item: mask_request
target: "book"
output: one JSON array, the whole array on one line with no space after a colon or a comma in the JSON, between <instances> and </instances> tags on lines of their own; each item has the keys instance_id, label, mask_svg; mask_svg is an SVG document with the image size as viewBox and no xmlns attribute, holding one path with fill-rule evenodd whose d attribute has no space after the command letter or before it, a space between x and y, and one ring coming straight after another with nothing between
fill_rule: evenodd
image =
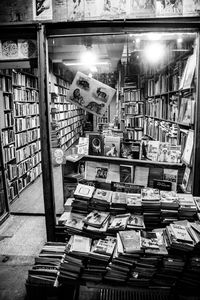
<instances>
[{"instance_id":1,"label":"book","mask_svg":"<svg viewBox=\"0 0 200 300\"><path fill-rule=\"evenodd\" d=\"M91 248L91 244L92 240L90 238L82 236L76 235L74 235L72 240L71 249L70 247L70 252L74 254L89 254Z\"/></svg>"},{"instance_id":2,"label":"book","mask_svg":"<svg viewBox=\"0 0 200 300\"><path fill-rule=\"evenodd\" d=\"M106 202L110 203L111 202L112 194L113 192L111 191L100 189L97 188L94 193L93 198L94 199L99 201Z\"/></svg>"},{"instance_id":3,"label":"book","mask_svg":"<svg viewBox=\"0 0 200 300\"><path fill-rule=\"evenodd\" d=\"M149 168L148 183L148 187L152 187L153 189L154 185L155 180L160 180L163 176L163 168L157 167L151 167Z\"/></svg>"},{"instance_id":4,"label":"book","mask_svg":"<svg viewBox=\"0 0 200 300\"><path fill-rule=\"evenodd\" d=\"M78 231L82 231L84 225L83 220L83 215L80 214L70 213L68 218L64 224L66 228Z\"/></svg>"},{"instance_id":5,"label":"book","mask_svg":"<svg viewBox=\"0 0 200 300\"><path fill-rule=\"evenodd\" d=\"M119 231L119 236L121 240L123 247L125 253L134 253L141 252L141 236L139 231L131 230L127 230L129 231Z\"/></svg>"},{"instance_id":6,"label":"book","mask_svg":"<svg viewBox=\"0 0 200 300\"><path fill-rule=\"evenodd\" d=\"M186 165L185 170L183 176L181 187L183 190L183 191L187 192L191 192L192 184L192 177L191 168L187 166Z\"/></svg>"},{"instance_id":7,"label":"book","mask_svg":"<svg viewBox=\"0 0 200 300\"><path fill-rule=\"evenodd\" d=\"M95 244L92 250L93 252L110 256L112 255L116 245L116 238L108 236L104 239L99 239Z\"/></svg>"},{"instance_id":8,"label":"book","mask_svg":"<svg viewBox=\"0 0 200 300\"><path fill-rule=\"evenodd\" d=\"M120 153L120 137L114 136L105 136L104 141L104 155L106 156L115 157L119 157Z\"/></svg>"},{"instance_id":9,"label":"book","mask_svg":"<svg viewBox=\"0 0 200 300\"><path fill-rule=\"evenodd\" d=\"M191 88L195 71L197 55L196 53L196 49L194 49L194 53L188 57L187 62L180 81L179 89L187 89Z\"/></svg>"},{"instance_id":10,"label":"book","mask_svg":"<svg viewBox=\"0 0 200 300\"><path fill-rule=\"evenodd\" d=\"M170 224L171 230L172 230L174 235L178 242L184 242L193 244L193 241L187 230L185 226L177 224Z\"/></svg>"},{"instance_id":11,"label":"book","mask_svg":"<svg viewBox=\"0 0 200 300\"><path fill-rule=\"evenodd\" d=\"M147 157L148 159L153 161L157 161L159 149L160 142L158 141L148 141L147 148Z\"/></svg>"},{"instance_id":12,"label":"book","mask_svg":"<svg viewBox=\"0 0 200 300\"><path fill-rule=\"evenodd\" d=\"M169 143L161 142L159 144L158 153L157 160L160 162L168 162L169 160L169 145L170 147Z\"/></svg>"},{"instance_id":13,"label":"book","mask_svg":"<svg viewBox=\"0 0 200 300\"><path fill-rule=\"evenodd\" d=\"M136 166L135 168L134 179L134 185L143 186L147 186L148 182L149 168L147 167Z\"/></svg>"},{"instance_id":14,"label":"book","mask_svg":"<svg viewBox=\"0 0 200 300\"><path fill-rule=\"evenodd\" d=\"M180 163L181 159L182 149L181 150L181 145L171 145L169 146L168 157L168 162L171 163Z\"/></svg>"},{"instance_id":15,"label":"book","mask_svg":"<svg viewBox=\"0 0 200 300\"><path fill-rule=\"evenodd\" d=\"M144 219L143 215L141 215L131 214L131 215L128 221L127 225L127 229L143 229L145 228Z\"/></svg>"},{"instance_id":16,"label":"book","mask_svg":"<svg viewBox=\"0 0 200 300\"><path fill-rule=\"evenodd\" d=\"M160 199L160 193L158 189L153 189L155 188L146 187L148 188L143 188L141 191L141 196L142 200L149 201L147 200L159 201Z\"/></svg>"},{"instance_id":17,"label":"book","mask_svg":"<svg viewBox=\"0 0 200 300\"><path fill-rule=\"evenodd\" d=\"M133 173L134 167L130 165L120 165L120 182L124 182L129 183L133 182Z\"/></svg>"},{"instance_id":18,"label":"book","mask_svg":"<svg viewBox=\"0 0 200 300\"><path fill-rule=\"evenodd\" d=\"M90 199L91 199L95 190L94 186L92 186L81 184L79 183L76 188L74 192L74 197L76 198L87 199L85 200Z\"/></svg>"},{"instance_id":19,"label":"book","mask_svg":"<svg viewBox=\"0 0 200 300\"><path fill-rule=\"evenodd\" d=\"M165 180L171 182L172 185L171 188L172 191L177 191L177 187L178 175L178 170L176 169L165 169L164 167L163 174L163 180Z\"/></svg>"},{"instance_id":20,"label":"book","mask_svg":"<svg viewBox=\"0 0 200 300\"><path fill-rule=\"evenodd\" d=\"M193 148L194 140L194 132L193 130L189 130L188 133L185 146L181 159L185 164L189 165L191 164Z\"/></svg>"},{"instance_id":21,"label":"book","mask_svg":"<svg viewBox=\"0 0 200 300\"><path fill-rule=\"evenodd\" d=\"M79 137L79 139L77 147L77 154L82 155L88 155L89 145L89 138L87 137Z\"/></svg>"},{"instance_id":22,"label":"book","mask_svg":"<svg viewBox=\"0 0 200 300\"><path fill-rule=\"evenodd\" d=\"M140 159L141 157L141 143L139 142L122 142L121 149L121 157L125 158L136 159Z\"/></svg>"},{"instance_id":23,"label":"book","mask_svg":"<svg viewBox=\"0 0 200 300\"><path fill-rule=\"evenodd\" d=\"M84 223L90 226L96 227L98 228L102 227L103 224L108 220L109 216L109 212L104 212L93 210L95 211L90 212L83 220Z\"/></svg>"},{"instance_id":24,"label":"book","mask_svg":"<svg viewBox=\"0 0 200 300\"><path fill-rule=\"evenodd\" d=\"M200 211L200 197L194 197L194 199L198 212Z\"/></svg>"},{"instance_id":25,"label":"book","mask_svg":"<svg viewBox=\"0 0 200 300\"><path fill-rule=\"evenodd\" d=\"M126 193L120 192L113 192L112 194L112 198L111 203L113 207L113 205L116 206L126 206Z\"/></svg>"},{"instance_id":26,"label":"book","mask_svg":"<svg viewBox=\"0 0 200 300\"><path fill-rule=\"evenodd\" d=\"M108 230L115 231L124 230L126 227L130 216L129 212L128 214L122 214L114 216L113 221L112 219L110 226L109 224Z\"/></svg>"},{"instance_id":27,"label":"book","mask_svg":"<svg viewBox=\"0 0 200 300\"><path fill-rule=\"evenodd\" d=\"M155 15L155 5L153 0L142 0L144 1L131 0L127 8L127 12L128 18L145 18L154 17Z\"/></svg>"},{"instance_id":28,"label":"book","mask_svg":"<svg viewBox=\"0 0 200 300\"><path fill-rule=\"evenodd\" d=\"M89 136L89 155L100 156L102 156L104 152L104 148L103 137L101 134L94 133L90 133Z\"/></svg>"}]
</instances>

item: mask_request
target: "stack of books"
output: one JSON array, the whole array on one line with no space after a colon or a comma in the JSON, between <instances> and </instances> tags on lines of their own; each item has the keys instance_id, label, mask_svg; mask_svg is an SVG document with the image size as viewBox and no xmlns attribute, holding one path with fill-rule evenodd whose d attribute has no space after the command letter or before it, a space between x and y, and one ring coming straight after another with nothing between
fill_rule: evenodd
<instances>
[{"instance_id":1,"label":"stack of books","mask_svg":"<svg viewBox=\"0 0 200 300\"><path fill-rule=\"evenodd\" d=\"M143 213L142 212L142 203L141 194L139 194L127 193L126 196L127 210L132 213L139 214Z\"/></svg>"},{"instance_id":2,"label":"stack of books","mask_svg":"<svg viewBox=\"0 0 200 300\"><path fill-rule=\"evenodd\" d=\"M146 228L150 229L158 227L160 227L161 220L160 219L160 193L158 189L150 188L146 187L148 188L144 188L141 190L142 206L143 210L144 220L146 227Z\"/></svg>"},{"instance_id":3,"label":"stack of books","mask_svg":"<svg viewBox=\"0 0 200 300\"><path fill-rule=\"evenodd\" d=\"M113 192L111 191L106 190L102 189L96 189L93 196L91 200L89 209L93 210L104 211L108 211L110 210L110 206L112 195Z\"/></svg>"},{"instance_id":4,"label":"stack of books","mask_svg":"<svg viewBox=\"0 0 200 300\"><path fill-rule=\"evenodd\" d=\"M107 236L104 239L94 240L92 246L88 259L87 265L84 269L82 273L81 279L86 280L98 282L103 280L103 278L107 270L106 269L107 266L112 257L114 250L116 246L116 238Z\"/></svg>"},{"instance_id":5,"label":"stack of books","mask_svg":"<svg viewBox=\"0 0 200 300\"><path fill-rule=\"evenodd\" d=\"M89 203L92 197L95 190L95 187L79 183L76 188L74 192L74 197L75 199L72 204L72 212L87 214L88 210Z\"/></svg>"},{"instance_id":6,"label":"stack of books","mask_svg":"<svg viewBox=\"0 0 200 300\"><path fill-rule=\"evenodd\" d=\"M130 213L126 213L128 214L123 214L112 216L111 215L110 222L108 228L108 232L116 234L115 233L121 230L125 230L127 226L129 219L131 215Z\"/></svg>"},{"instance_id":7,"label":"stack of books","mask_svg":"<svg viewBox=\"0 0 200 300\"><path fill-rule=\"evenodd\" d=\"M30 284L35 284L43 286L52 286L57 287L58 285L58 273L60 266L61 259L63 258L65 249L65 243L61 243L47 242L43 247L38 257L35 258L35 263L32 268L32 269L28 271L28 276L27 283Z\"/></svg>"},{"instance_id":8,"label":"stack of books","mask_svg":"<svg viewBox=\"0 0 200 300\"><path fill-rule=\"evenodd\" d=\"M92 238L99 238L103 236L104 236L107 231L109 222L110 215L109 212L106 212L98 211L95 210L91 212L83 219L84 225L84 229L83 227L84 232Z\"/></svg>"},{"instance_id":9,"label":"stack of books","mask_svg":"<svg viewBox=\"0 0 200 300\"><path fill-rule=\"evenodd\" d=\"M127 208L126 196L127 194L123 192L113 192L112 195L110 210L113 214L122 214L126 212Z\"/></svg>"},{"instance_id":10,"label":"stack of books","mask_svg":"<svg viewBox=\"0 0 200 300\"><path fill-rule=\"evenodd\" d=\"M160 191L161 199L160 204L161 202L161 219L162 223L166 224L170 224L170 223L178 220L178 215L179 217L178 211L179 207L178 196L176 192L172 191Z\"/></svg>"},{"instance_id":11,"label":"stack of books","mask_svg":"<svg viewBox=\"0 0 200 300\"><path fill-rule=\"evenodd\" d=\"M191 194L190 194L185 195L184 193L183 197L179 197L179 219L183 219L182 220L186 219L190 221L192 221L194 220L197 213L197 207L193 198Z\"/></svg>"},{"instance_id":12,"label":"stack of books","mask_svg":"<svg viewBox=\"0 0 200 300\"><path fill-rule=\"evenodd\" d=\"M180 221L178 221L174 223L169 224L171 225L166 226L166 230L167 238L169 243L169 247L176 250L186 252L190 252L194 249L195 243L193 239L191 237L187 229L187 226L182 224L184 223Z\"/></svg>"}]
</instances>

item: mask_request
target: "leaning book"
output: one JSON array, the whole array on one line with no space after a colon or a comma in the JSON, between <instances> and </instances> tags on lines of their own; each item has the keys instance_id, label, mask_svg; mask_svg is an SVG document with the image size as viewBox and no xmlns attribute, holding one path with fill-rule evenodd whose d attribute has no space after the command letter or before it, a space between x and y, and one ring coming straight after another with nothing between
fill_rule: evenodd
<instances>
[{"instance_id":1,"label":"leaning book","mask_svg":"<svg viewBox=\"0 0 200 300\"><path fill-rule=\"evenodd\" d=\"M134 253L141 252L141 236L139 231L134 230L131 230L127 231L120 231L119 234L123 247L125 253Z\"/></svg>"}]
</instances>

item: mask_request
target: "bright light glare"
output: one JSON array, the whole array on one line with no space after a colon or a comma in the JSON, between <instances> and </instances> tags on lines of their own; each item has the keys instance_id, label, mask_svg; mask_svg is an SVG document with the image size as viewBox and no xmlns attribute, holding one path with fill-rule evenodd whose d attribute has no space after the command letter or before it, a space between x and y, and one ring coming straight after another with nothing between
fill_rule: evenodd
<instances>
[{"instance_id":1,"label":"bright light glare","mask_svg":"<svg viewBox=\"0 0 200 300\"><path fill-rule=\"evenodd\" d=\"M89 72L88 77L92 78L92 76L93 76L91 72L90 74Z\"/></svg>"},{"instance_id":2,"label":"bright light glare","mask_svg":"<svg viewBox=\"0 0 200 300\"><path fill-rule=\"evenodd\" d=\"M150 44L146 46L144 50L144 54L146 58L150 63L154 63L158 62L163 58L165 51L165 50L162 44L156 43L152 43L154 44Z\"/></svg>"},{"instance_id":3,"label":"bright light glare","mask_svg":"<svg viewBox=\"0 0 200 300\"><path fill-rule=\"evenodd\" d=\"M90 71L93 73L97 72L97 67L93 65L90 66Z\"/></svg>"},{"instance_id":4,"label":"bright light glare","mask_svg":"<svg viewBox=\"0 0 200 300\"><path fill-rule=\"evenodd\" d=\"M92 51L88 50L87 51L82 53L81 58L81 63L83 63L85 65L95 65L97 61L97 57L96 56Z\"/></svg>"},{"instance_id":5,"label":"bright light glare","mask_svg":"<svg viewBox=\"0 0 200 300\"><path fill-rule=\"evenodd\" d=\"M156 41L161 39L161 34L159 33L149 33L148 35L148 39L152 41Z\"/></svg>"}]
</instances>

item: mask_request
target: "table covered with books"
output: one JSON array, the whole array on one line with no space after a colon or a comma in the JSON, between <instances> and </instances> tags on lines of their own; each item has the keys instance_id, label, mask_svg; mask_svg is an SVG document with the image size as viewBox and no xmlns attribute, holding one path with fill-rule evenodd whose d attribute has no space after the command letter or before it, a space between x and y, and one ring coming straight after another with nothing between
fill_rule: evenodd
<instances>
[{"instance_id":1,"label":"table covered with books","mask_svg":"<svg viewBox=\"0 0 200 300\"><path fill-rule=\"evenodd\" d=\"M126 286L133 288L139 288L164 289L172 293L200 294L199 284L200 266L200 198L194 197L190 194L178 194L173 191L163 191L151 188L143 188L140 194L135 194L110 191L79 183L75 190L73 198L68 198L65 204L65 210L58 222L58 227L63 230L65 240L61 243L45 244L40 254L35 260L35 264L29 272L27 282L30 284L39 283L41 278L41 282L57 287L71 284L77 285L90 283L99 285L100 284Z\"/></svg>"}]
</instances>

